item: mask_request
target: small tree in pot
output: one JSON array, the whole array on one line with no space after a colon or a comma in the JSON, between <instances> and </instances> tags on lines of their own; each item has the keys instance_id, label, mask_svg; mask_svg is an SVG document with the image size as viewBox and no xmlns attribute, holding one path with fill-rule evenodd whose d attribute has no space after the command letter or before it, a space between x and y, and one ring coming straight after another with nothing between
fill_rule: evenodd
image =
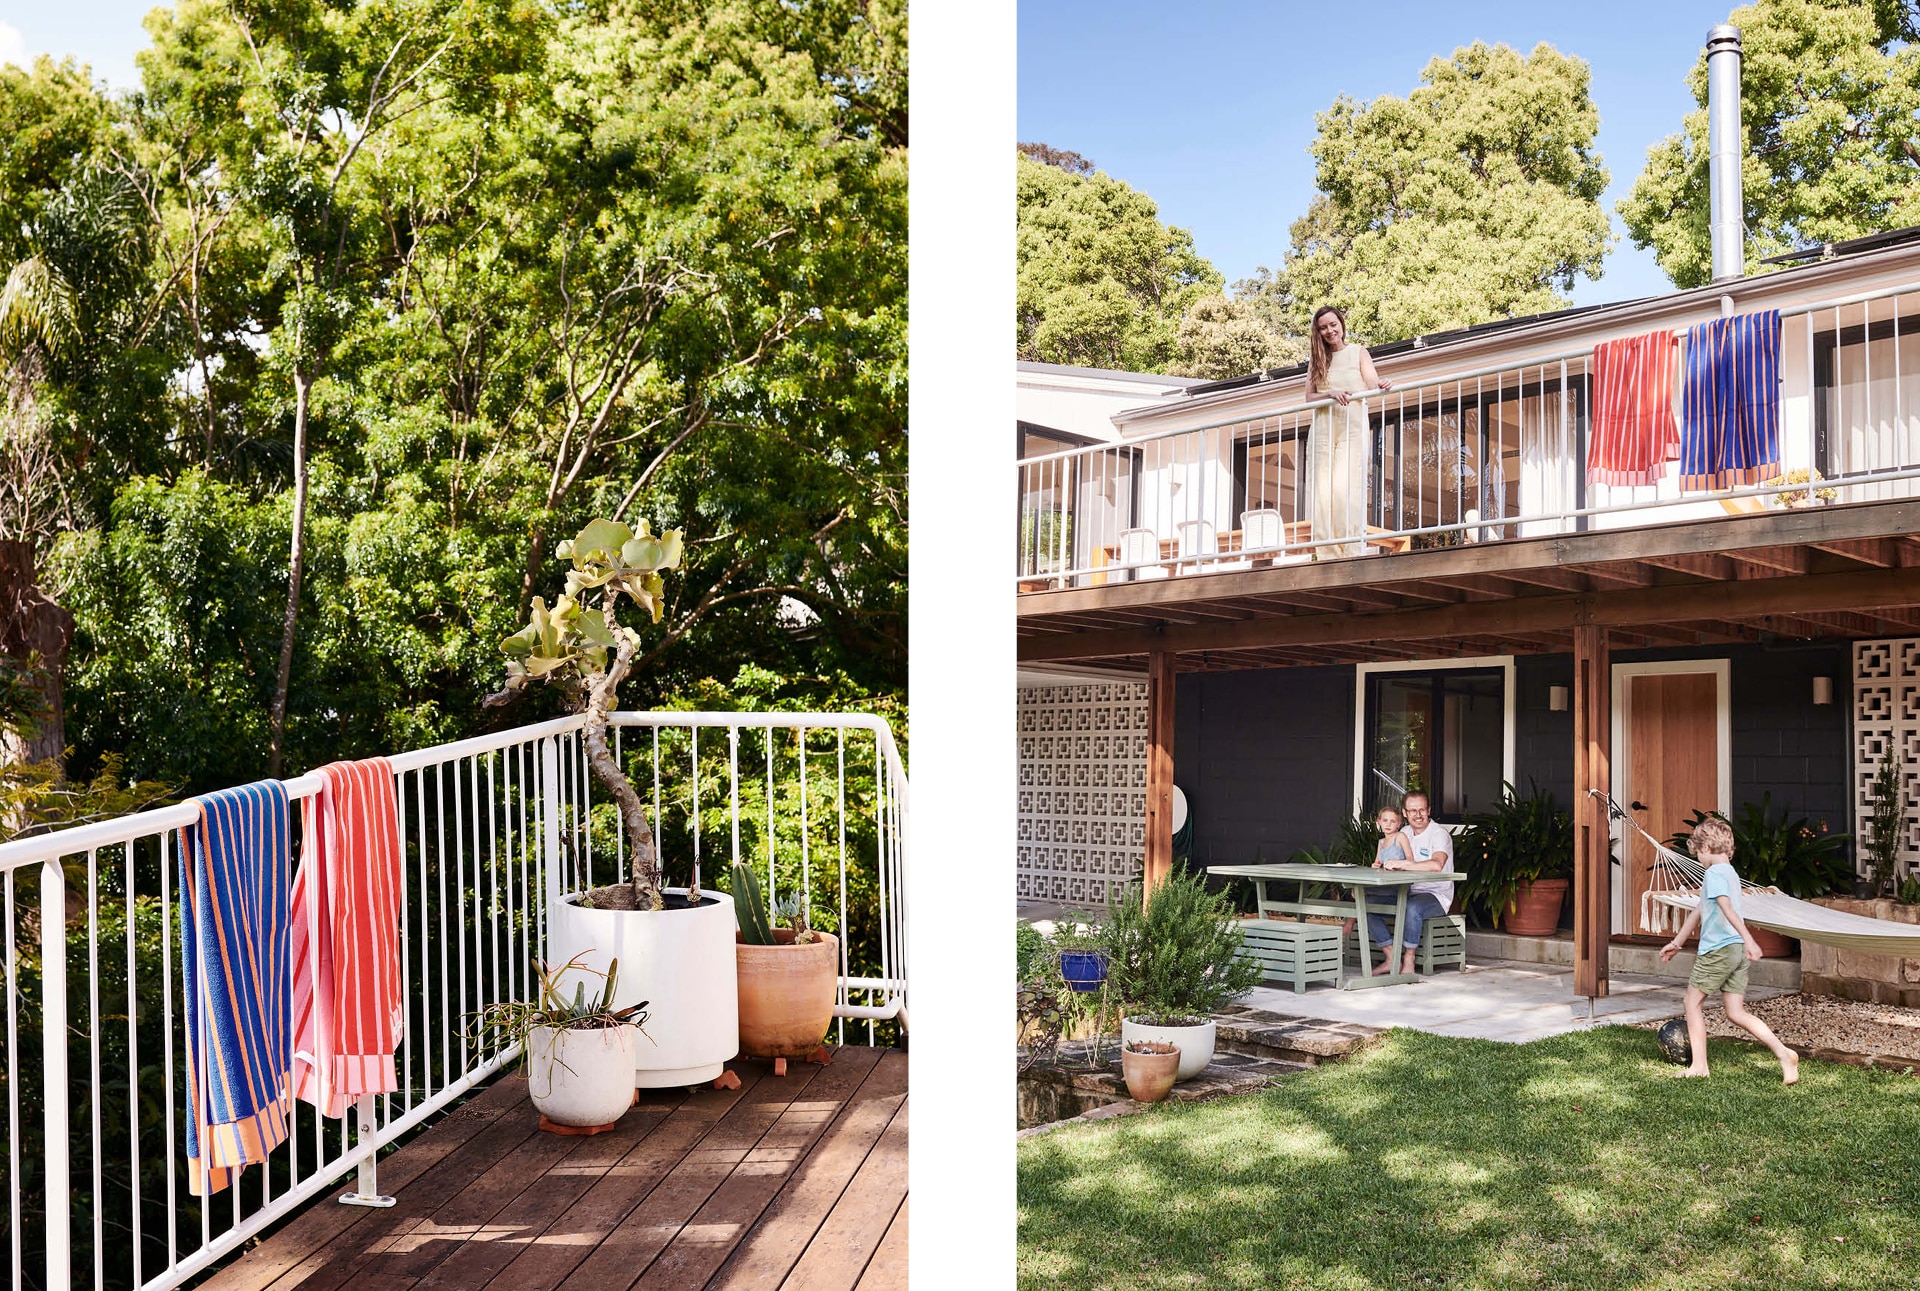
<instances>
[{"instance_id":1,"label":"small tree in pot","mask_svg":"<svg viewBox=\"0 0 1920 1291\"><path fill-rule=\"evenodd\" d=\"M581 731L593 775L616 802L633 861L632 882L599 888L588 894L588 904L601 909L652 910L664 907L660 862L644 805L612 754L606 735L620 684L627 678L640 642L639 633L616 622L622 595L657 623L662 616L664 585L662 571L678 567L683 551L682 531L672 529L654 537L643 520L638 533L617 522L603 519L591 522L572 540L560 542L555 555L571 564L564 593L549 610L543 598L533 597L528 625L501 643L508 660L505 686L482 701L485 708L508 704L534 682L557 683L587 719ZM697 873L690 882L689 904L699 901ZM598 608L586 604L592 592L601 594Z\"/></svg>"},{"instance_id":2,"label":"small tree in pot","mask_svg":"<svg viewBox=\"0 0 1920 1291\"><path fill-rule=\"evenodd\" d=\"M1122 1016L1122 1044L1151 1040L1180 1047L1179 1080L1198 1075L1212 1059L1215 1037L1214 1011L1260 984L1261 968L1241 951L1242 932L1228 897L1209 892L1203 879L1177 867L1144 901L1136 884L1110 903L1102 935L1107 956L1109 986L1134 1011Z\"/></svg>"},{"instance_id":3,"label":"small tree in pot","mask_svg":"<svg viewBox=\"0 0 1920 1291\"><path fill-rule=\"evenodd\" d=\"M738 1001L731 900L723 893L701 894L696 870L683 892L663 886L661 862L643 803L612 754L607 734L619 687L631 669L640 641L638 632L617 622L623 598L657 622L662 613L663 571L677 567L682 556L682 535L675 529L654 537L643 523L637 532L612 520L595 520L555 550L568 569L565 591L551 608L535 597L527 626L501 643L508 660L506 685L486 703L503 704L536 682L558 684L585 718L580 732L594 778L617 804L632 864L632 880L565 896L549 907L548 944L553 957L578 959L599 972L614 957L633 965L654 985L661 1020L636 1072L636 1083L650 1087L690 1085L713 1079L734 1083L723 1064L738 1052Z\"/></svg>"},{"instance_id":4,"label":"small tree in pot","mask_svg":"<svg viewBox=\"0 0 1920 1291\"><path fill-rule=\"evenodd\" d=\"M1469 875L1462 885L1469 908L1477 907L1493 926L1523 936L1551 936L1557 928L1574 867L1574 827L1572 813L1560 807L1553 794L1530 781L1528 797L1520 798L1510 783L1503 783L1500 801L1489 811L1470 816L1455 837L1457 868Z\"/></svg>"}]
</instances>

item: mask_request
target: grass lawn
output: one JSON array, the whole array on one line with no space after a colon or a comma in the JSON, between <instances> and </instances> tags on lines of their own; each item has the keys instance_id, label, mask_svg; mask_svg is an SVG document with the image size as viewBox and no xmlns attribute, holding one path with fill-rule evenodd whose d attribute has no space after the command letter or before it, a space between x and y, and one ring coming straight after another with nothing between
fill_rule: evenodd
<instances>
[{"instance_id":1,"label":"grass lawn","mask_svg":"<svg viewBox=\"0 0 1920 1291\"><path fill-rule=\"evenodd\" d=\"M1263 1094L1192 1106L1164 1105L1142 1114L1023 1140L1019 1148L1019 1274L1021 1287L1482 1288L1911 1288L1920 1287L1920 1078L1806 1061L1798 1087L1782 1087L1776 1062L1758 1046L1714 1041L1710 1081L1670 1080L1648 1031L1604 1028L1520 1046L1395 1030L1365 1055L1284 1080Z\"/></svg>"}]
</instances>

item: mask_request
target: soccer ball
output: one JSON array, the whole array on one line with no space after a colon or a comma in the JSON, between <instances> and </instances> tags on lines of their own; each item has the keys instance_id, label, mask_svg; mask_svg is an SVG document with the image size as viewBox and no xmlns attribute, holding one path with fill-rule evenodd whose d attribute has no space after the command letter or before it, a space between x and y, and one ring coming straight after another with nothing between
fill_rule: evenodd
<instances>
[{"instance_id":1,"label":"soccer ball","mask_svg":"<svg viewBox=\"0 0 1920 1291\"><path fill-rule=\"evenodd\" d=\"M1685 1066L1690 1065L1692 1056L1686 1022L1682 1019L1672 1019L1661 1026L1657 1033L1657 1042L1663 1057L1673 1064Z\"/></svg>"}]
</instances>

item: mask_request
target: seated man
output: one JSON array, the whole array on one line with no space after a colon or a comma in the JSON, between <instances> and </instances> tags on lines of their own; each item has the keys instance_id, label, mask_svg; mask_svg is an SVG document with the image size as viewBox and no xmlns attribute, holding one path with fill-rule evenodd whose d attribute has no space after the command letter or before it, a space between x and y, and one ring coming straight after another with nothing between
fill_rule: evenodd
<instances>
[{"instance_id":1,"label":"seated man","mask_svg":"<svg viewBox=\"0 0 1920 1291\"><path fill-rule=\"evenodd\" d=\"M1411 834L1414 854L1412 860L1384 862L1384 868L1442 871L1450 868L1452 838L1446 827L1432 820L1428 797L1423 793L1409 793L1404 800L1406 831ZM1412 884L1407 894L1401 973L1415 972L1415 954L1425 920L1445 914L1454 893L1452 881L1429 881ZM1387 914L1368 913L1368 927L1372 942L1386 952L1381 964L1372 971L1379 975L1394 971L1392 911L1398 894L1377 889L1369 893L1368 902L1371 907L1385 907Z\"/></svg>"}]
</instances>

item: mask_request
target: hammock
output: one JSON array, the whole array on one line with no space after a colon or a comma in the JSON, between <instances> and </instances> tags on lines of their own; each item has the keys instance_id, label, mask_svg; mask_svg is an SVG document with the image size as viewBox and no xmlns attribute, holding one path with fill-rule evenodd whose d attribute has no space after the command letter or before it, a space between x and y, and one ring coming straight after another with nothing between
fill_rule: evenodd
<instances>
[{"instance_id":1,"label":"hammock","mask_svg":"<svg viewBox=\"0 0 1920 1291\"><path fill-rule=\"evenodd\" d=\"M1853 951L1906 958L1920 958L1920 926L1842 912L1791 897L1774 888L1756 885L1741 879L1741 914L1746 923L1780 934ZM1698 902L1705 869L1693 858L1660 843L1629 817L1610 795L1598 790L1587 791L1605 802L1611 818L1627 823L1655 849L1656 858L1650 867L1649 884L1640 901L1639 926L1648 933L1676 932Z\"/></svg>"}]
</instances>

